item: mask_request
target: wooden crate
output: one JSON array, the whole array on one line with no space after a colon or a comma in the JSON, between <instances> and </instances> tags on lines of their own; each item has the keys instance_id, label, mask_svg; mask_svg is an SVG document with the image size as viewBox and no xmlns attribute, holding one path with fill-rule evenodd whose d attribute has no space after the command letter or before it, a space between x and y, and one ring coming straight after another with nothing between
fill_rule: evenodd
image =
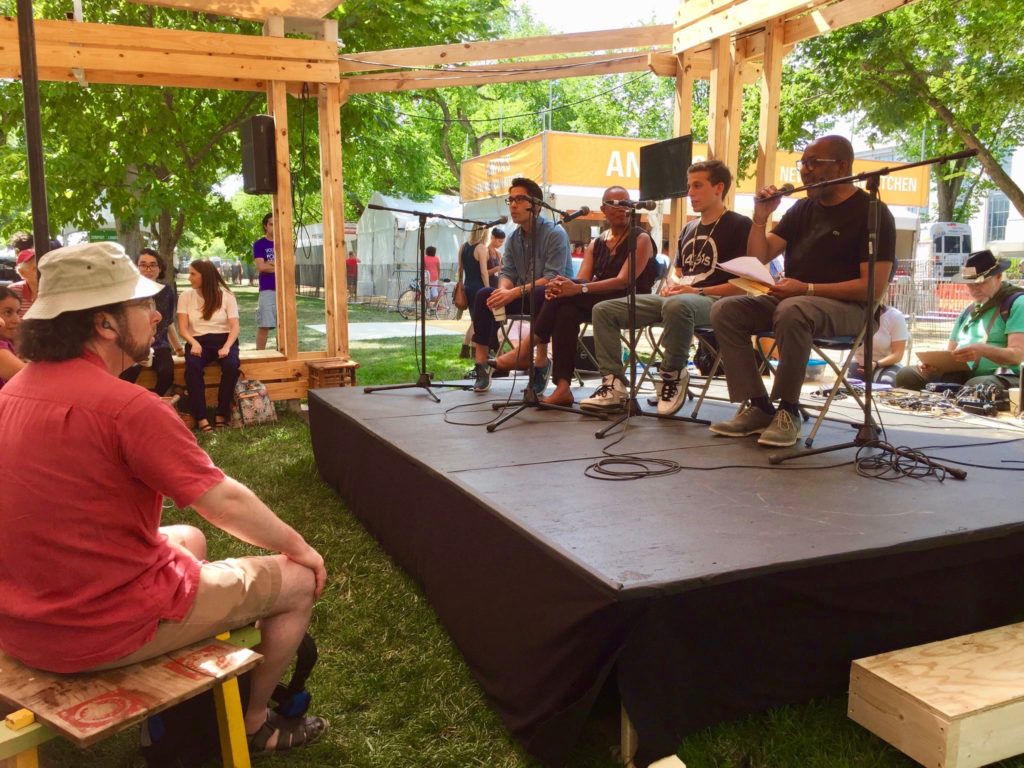
<instances>
[{"instance_id":1,"label":"wooden crate","mask_svg":"<svg viewBox=\"0 0 1024 768\"><path fill-rule=\"evenodd\" d=\"M1008 626L858 660L852 663L847 715L918 762L930 768L974 768L1024 753L1024 622Z\"/></svg>"},{"instance_id":2,"label":"wooden crate","mask_svg":"<svg viewBox=\"0 0 1024 768\"><path fill-rule=\"evenodd\" d=\"M308 385L310 389L346 386L356 386L356 374L359 364L354 361L346 361L339 359L312 361L307 363L309 378Z\"/></svg>"}]
</instances>

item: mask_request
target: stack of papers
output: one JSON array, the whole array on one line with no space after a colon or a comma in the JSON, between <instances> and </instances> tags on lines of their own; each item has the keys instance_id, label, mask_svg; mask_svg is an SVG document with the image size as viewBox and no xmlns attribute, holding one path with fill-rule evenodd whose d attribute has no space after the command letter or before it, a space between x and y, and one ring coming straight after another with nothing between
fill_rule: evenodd
<instances>
[{"instance_id":1,"label":"stack of papers","mask_svg":"<svg viewBox=\"0 0 1024 768\"><path fill-rule=\"evenodd\" d=\"M743 256L722 263L718 266L723 270L737 276L727 281L731 284L751 295L763 295L768 293L770 288L775 282L767 266L755 257L749 256Z\"/></svg>"}]
</instances>

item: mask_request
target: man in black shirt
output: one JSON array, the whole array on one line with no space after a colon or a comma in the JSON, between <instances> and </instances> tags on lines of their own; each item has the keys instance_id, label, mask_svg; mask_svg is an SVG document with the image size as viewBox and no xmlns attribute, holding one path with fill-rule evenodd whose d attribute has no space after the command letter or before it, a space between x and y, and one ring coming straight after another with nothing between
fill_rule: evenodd
<instances>
[{"instance_id":1,"label":"man in black shirt","mask_svg":"<svg viewBox=\"0 0 1024 768\"><path fill-rule=\"evenodd\" d=\"M734 437L760 433L759 444L771 446L791 446L800 439L799 397L814 336L857 336L865 323L868 275L868 195L850 183L812 189L788 211L773 230L766 234L764 228L780 201L773 185L760 190L755 201L754 218L746 252L766 263L784 251L784 278L778 280L767 295L735 297L717 303L712 311L712 321L725 366L730 400L743 403L733 420L711 424L712 433ZM854 155L851 143L841 136L824 136L808 146L798 164L804 186L850 176ZM883 204L880 208L874 299L880 298L887 287L894 258L895 226L891 212ZM780 358L770 399L750 350L750 335L768 331L775 332ZM771 403L778 399L778 411Z\"/></svg>"},{"instance_id":2,"label":"man in black shirt","mask_svg":"<svg viewBox=\"0 0 1024 768\"><path fill-rule=\"evenodd\" d=\"M636 296L636 320L639 327L663 322L661 378L662 385L657 408L659 415L673 415L684 403L688 380L687 363L695 326L709 323L712 304L718 297L741 293L727 282L730 276L717 267L720 263L745 254L751 219L726 209L723 199L732 182L732 173L721 161L711 160L692 164L687 173L689 198L693 209L700 217L687 225L680 234L675 264L669 280L664 281L660 295L645 294ZM619 331L628 327L628 297L598 303L592 311L596 357L603 376L602 385L588 398L581 402L582 409L611 410L622 406L627 397Z\"/></svg>"}]
</instances>

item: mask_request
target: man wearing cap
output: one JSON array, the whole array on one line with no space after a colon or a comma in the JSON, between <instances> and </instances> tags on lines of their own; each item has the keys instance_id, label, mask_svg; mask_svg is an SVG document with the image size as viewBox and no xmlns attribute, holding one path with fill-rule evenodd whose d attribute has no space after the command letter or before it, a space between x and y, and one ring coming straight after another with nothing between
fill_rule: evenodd
<instances>
[{"instance_id":1,"label":"man wearing cap","mask_svg":"<svg viewBox=\"0 0 1024 768\"><path fill-rule=\"evenodd\" d=\"M1018 385L1020 364L1024 357L1024 302L1020 298L1024 291L1003 281L1003 273L1009 266L1009 261L999 260L987 249L970 254L957 281L967 284L973 303L964 310L955 323L948 342L948 349L956 361L967 365L967 370L943 371L923 364L904 368L896 375L895 386L920 391L927 383L939 381L974 386L994 385L1005 390Z\"/></svg>"},{"instance_id":2,"label":"man wearing cap","mask_svg":"<svg viewBox=\"0 0 1024 768\"><path fill-rule=\"evenodd\" d=\"M7 473L0 491L0 649L33 667L64 673L123 666L203 640L223 631L259 620L264 663L254 670L245 723L254 752L314 741L327 728L324 720L312 717L290 724L267 717L267 701L302 639L326 577L322 557L251 492L217 468L174 412L152 393L117 378L125 368L147 357L159 316L152 299L163 287L143 277L117 243L92 243L53 250L41 262L40 292L22 324L21 353L30 363L0 391L0 443L19 460L19 473ZM206 543L201 530L188 525L160 526L164 494L239 539L280 554L206 562Z\"/></svg>"}]
</instances>

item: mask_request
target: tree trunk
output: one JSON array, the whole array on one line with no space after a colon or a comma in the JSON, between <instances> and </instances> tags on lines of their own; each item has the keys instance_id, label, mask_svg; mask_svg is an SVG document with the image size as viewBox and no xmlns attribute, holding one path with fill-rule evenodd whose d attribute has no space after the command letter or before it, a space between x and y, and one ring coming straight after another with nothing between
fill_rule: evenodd
<instances>
[{"instance_id":1,"label":"tree trunk","mask_svg":"<svg viewBox=\"0 0 1024 768\"><path fill-rule=\"evenodd\" d=\"M139 219L134 217L130 220L120 219L115 219L115 224L118 242L123 246L127 254L134 259L144 245L141 229L141 223Z\"/></svg>"}]
</instances>

